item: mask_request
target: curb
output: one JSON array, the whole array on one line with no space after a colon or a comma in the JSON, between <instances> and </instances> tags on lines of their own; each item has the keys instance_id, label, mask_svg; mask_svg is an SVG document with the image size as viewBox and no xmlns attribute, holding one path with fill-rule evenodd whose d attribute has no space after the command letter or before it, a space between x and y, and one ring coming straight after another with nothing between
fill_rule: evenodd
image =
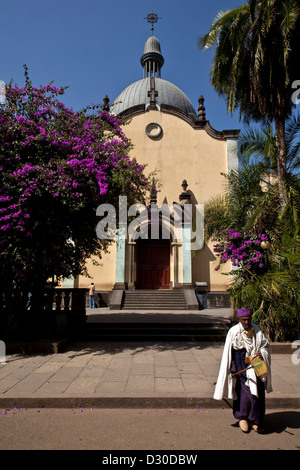
<instances>
[{"instance_id":1,"label":"curb","mask_svg":"<svg viewBox=\"0 0 300 470\"><path fill-rule=\"evenodd\" d=\"M219 401L209 397L151 397L48 397L7 397L5 398L0 398L0 408L4 409L23 408L111 408L138 409L145 408L149 409L160 408L188 408L217 409L232 408L232 401L226 399ZM266 409L300 409L300 397L276 397L272 398L266 397Z\"/></svg>"}]
</instances>

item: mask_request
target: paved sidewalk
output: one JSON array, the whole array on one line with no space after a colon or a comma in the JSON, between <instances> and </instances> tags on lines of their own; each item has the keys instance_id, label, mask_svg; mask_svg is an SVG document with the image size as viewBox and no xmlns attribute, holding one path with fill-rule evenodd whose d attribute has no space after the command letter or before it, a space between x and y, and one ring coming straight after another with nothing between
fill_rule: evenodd
<instances>
[{"instance_id":1,"label":"paved sidewalk","mask_svg":"<svg viewBox=\"0 0 300 470\"><path fill-rule=\"evenodd\" d=\"M224 402L218 402L212 399L223 347L220 343L138 343L134 344L122 343L72 344L64 352L55 354L26 356L16 355L8 355L6 364L0 364L0 408L25 407L58 407L81 406L108 407L176 407L180 406L211 407L224 406ZM267 407L300 407L300 365L294 365L290 354L272 354L272 366L273 392L267 395Z\"/></svg>"},{"instance_id":2,"label":"paved sidewalk","mask_svg":"<svg viewBox=\"0 0 300 470\"><path fill-rule=\"evenodd\" d=\"M66 345L62 352L50 354L35 354L31 355L7 354L5 364L0 364L0 409L18 407L44 407L126 407L130 408L177 407L217 408L230 405L229 401L217 401L212 399L223 349L223 343L198 342L166 342L112 343L103 342L99 343L75 343ZM269 408L287 407L300 408L300 364L293 364L292 357L296 350L287 345L284 352L273 347L272 358L272 371L273 393L267 394L266 403ZM220 311L209 311L209 315L220 316ZM89 320L95 321L96 310Z\"/></svg>"}]
</instances>

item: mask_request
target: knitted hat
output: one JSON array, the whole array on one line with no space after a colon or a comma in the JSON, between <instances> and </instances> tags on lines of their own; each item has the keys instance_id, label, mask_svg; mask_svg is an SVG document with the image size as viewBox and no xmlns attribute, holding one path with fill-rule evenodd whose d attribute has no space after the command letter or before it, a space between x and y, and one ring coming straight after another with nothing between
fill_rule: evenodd
<instances>
[{"instance_id":1,"label":"knitted hat","mask_svg":"<svg viewBox=\"0 0 300 470\"><path fill-rule=\"evenodd\" d=\"M237 313L238 317L251 316L252 312L251 309L247 308L243 308L241 309L237 309Z\"/></svg>"}]
</instances>

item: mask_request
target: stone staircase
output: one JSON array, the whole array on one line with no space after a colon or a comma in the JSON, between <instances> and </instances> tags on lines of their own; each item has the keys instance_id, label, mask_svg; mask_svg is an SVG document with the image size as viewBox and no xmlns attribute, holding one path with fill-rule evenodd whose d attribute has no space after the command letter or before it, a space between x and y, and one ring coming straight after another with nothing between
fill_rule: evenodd
<instances>
[{"instance_id":1,"label":"stone staircase","mask_svg":"<svg viewBox=\"0 0 300 470\"><path fill-rule=\"evenodd\" d=\"M155 321L129 321L86 323L74 339L78 341L89 342L175 342L224 342L228 329L231 325L229 321L225 320L211 321L192 321L181 319L174 322L165 320Z\"/></svg>"},{"instance_id":2,"label":"stone staircase","mask_svg":"<svg viewBox=\"0 0 300 470\"><path fill-rule=\"evenodd\" d=\"M184 291L180 290L140 290L124 291L122 310L187 310L187 304L185 298Z\"/></svg>"},{"instance_id":3,"label":"stone staircase","mask_svg":"<svg viewBox=\"0 0 300 470\"><path fill-rule=\"evenodd\" d=\"M182 289L168 291L146 290L127 290L123 292L122 308L116 312L112 310L108 313L102 313L88 316L89 318L80 330L75 335L74 340L86 342L205 342L224 342L228 330L231 325L230 321L226 316L221 317L212 309L208 308L204 310L188 310L186 293Z\"/></svg>"}]
</instances>

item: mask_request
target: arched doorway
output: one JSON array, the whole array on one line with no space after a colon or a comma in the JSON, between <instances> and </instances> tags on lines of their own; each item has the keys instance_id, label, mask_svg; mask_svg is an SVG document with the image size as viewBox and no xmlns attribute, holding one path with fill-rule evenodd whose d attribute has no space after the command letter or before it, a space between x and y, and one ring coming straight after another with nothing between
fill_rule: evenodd
<instances>
[{"instance_id":1,"label":"arched doorway","mask_svg":"<svg viewBox=\"0 0 300 470\"><path fill-rule=\"evenodd\" d=\"M136 270L136 289L170 289L170 240L159 239L155 240L149 239L138 239L136 245L137 263Z\"/></svg>"}]
</instances>

